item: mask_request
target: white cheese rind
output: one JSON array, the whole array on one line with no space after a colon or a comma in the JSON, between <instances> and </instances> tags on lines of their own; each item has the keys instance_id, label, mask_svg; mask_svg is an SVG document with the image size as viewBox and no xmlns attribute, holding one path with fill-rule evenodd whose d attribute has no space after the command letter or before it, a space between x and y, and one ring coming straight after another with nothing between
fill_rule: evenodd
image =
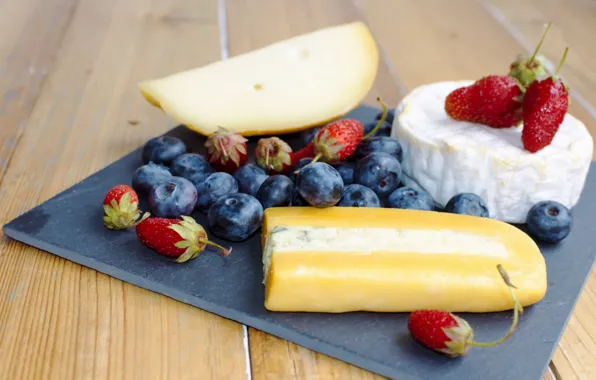
<instances>
[{"instance_id":1,"label":"white cheese rind","mask_svg":"<svg viewBox=\"0 0 596 380\"><path fill-rule=\"evenodd\" d=\"M550 145L534 154L524 150L521 140L522 126L515 128L497 129L474 123L455 121L447 115L444 109L445 97L454 89L469 85L472 81L434 83L419 87L406 96L397 107L391 136L400 141L403 149L402 168L406 185L426 190L439 206L443 207L453 195L464 192L470 192L478 195L486 202L491 218L513 223L525 223L527 213L534 204L543 200L554 200L570 208L576 204L582 192L591 162L593 150L593 140L583 123L568 113Z\"/></svg>"}]
</instances>

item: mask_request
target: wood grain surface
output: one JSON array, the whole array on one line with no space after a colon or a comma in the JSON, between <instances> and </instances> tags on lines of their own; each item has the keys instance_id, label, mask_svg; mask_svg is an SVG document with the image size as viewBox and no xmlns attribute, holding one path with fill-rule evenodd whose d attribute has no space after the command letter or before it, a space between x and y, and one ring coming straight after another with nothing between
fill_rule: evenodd
<instances>
[{"instance_id":1,"label":"wood grain surface","mask_svg":"<svg viewBox=\"0 0 596 380\"><path fill-rule=\"evenodd\" d=\"M383 53L377 80L365 102L372 104L378 95L389 105L395 105L406 92L421 84L439 80L475 78L491 73L503 73L518 53L528 53L538 41L545 21L554 22L542 52L556 65L565 45L572 48L562 72L574 92L571 112L584 121L592 133L596 133L596 44L596 2L588 0L321 0L159 0L0 0L0 171L1 225L143 144L149 138L171 128L174 123L140 97L135 83L246 52L294 35L353 20L367 21ZM246 346L243 326L120 281L0 236L0 379L377 379L381 378L363 370L250 328ZM591 275L544 379L592 379L596 370L596 275Z\"/></svg>"}]
</instances>

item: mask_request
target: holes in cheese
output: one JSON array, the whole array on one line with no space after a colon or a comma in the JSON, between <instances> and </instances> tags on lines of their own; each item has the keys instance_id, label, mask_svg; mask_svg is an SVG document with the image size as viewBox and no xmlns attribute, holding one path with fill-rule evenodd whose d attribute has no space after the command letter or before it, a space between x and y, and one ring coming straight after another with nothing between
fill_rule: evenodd
<instances>
[{"instance_id":1,"label":"holes in cheese","mask_svg":"<svg viewBox=\"0 0 596 380\"><path fill-rule=\"evenodd\" d=\"M496 220L444 213L410 210L335 207L325 209L305 208L271 208L266 210L263 229L263 259L265 283L265 307L272 311L341 312L357 311L404 312L427 308L439 309L455 312L486 312L507 310L513 307L507 288L494 270L497 263L502 265L517 288L516 294L523 307L542 300L546 291L546 266L540 251L532 239L516 227Z\"/></svg>"}]
</instances>

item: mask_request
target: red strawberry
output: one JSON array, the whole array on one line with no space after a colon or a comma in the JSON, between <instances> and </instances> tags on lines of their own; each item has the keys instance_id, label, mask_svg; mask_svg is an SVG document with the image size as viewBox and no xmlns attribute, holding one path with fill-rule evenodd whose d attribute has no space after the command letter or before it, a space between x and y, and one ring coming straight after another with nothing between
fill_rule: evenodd
<instances>
[{"instance_id":1,"label":"red strawberry","mask_svg":"<svg viewBox=\"0 0 596 380\"><path fill-rule=\"evenodd\" d=\"M522 140L524 148L528 151L533 153L538 151L550 144L563 121L568 109L569 101L568 89L558 76L558 73L567 55L568 49L565 49L562 59L554 75L543 80L533 82L527 90L524 98L523 111L523 121Z\"/></svg>"},{"instance_id":2,"label":"red strawberry","mask_svg":"<svg viewBox=\"0 0 596 380\"><path fill-rule=\"evenodd\" d=\"M481 347L488 347L495 346L505 341L513 332L517 326L520 314L523 310L511 288L515 288L511 283L507 274L499 263L497 268L502 278L508 286L509 291L514 303L514 317L510 328L506 334L500 339L494 342L480 343L473 341L474 334L472 329L465 320L448 312L437 310L418 310L411 313L408 319L408 328L413 338L426 347L449 356L454 357L465 355L472 346Z\"/></svg>"},{"instance_id":3,"label":"red strawberry","mask_svg":"<svg viewBox=\"0 0 596 380\"><path fill-rule=\"evenodd\" d=\"M495 128L508 128L519 124L522 117L522 91L517 80L509 76L490 75L481 79L469 86L456 89L445 98L445 111L452 118L459 121L464 121L482 124Z\"/></svg>"},{"instance_id":4,"label":"red strawberry","mask_svg":"<svg viewBox=\"0 0 596 380\"><path fill-rule=\"evenodd\" d=\"M211 166L216 170L222 172L232 173L247 161L247 148L246 143L248 140L239 134L231 132L219 126L218 130L209 136L205 142L206 154Z\"/></svg>"},{"instance_id":5,"label":"red strawberry","mask_svg":"<svg viewBox=\"0 0 596 380\"><path fill-rule=\"evenodd\" d=\"M213 246L221 250L221 255L226 256L231 252L231 248L227 249L219 245L208 240L207 234L202 226L196 223L193 218L186 216L181 216L182 220L177 219L159 218L150 218L137 225L136 230L137 236L143 244L161 254L169 257L176 258L176 262L182 263L195 258L204 251L207 245Z\"/></svg>"},{"instance_id":6,"label":"red strawberry","mask_svg":"<svg viewBox=\"0 0 596 380\"><path fill-rule=\"evenodd\" d=\"M335 164L346 159L355 151L362 139L364 130L363 125L358 121L354 119L342 119L328 124L319 131L315 136L313 140L314 147L314 151L316 155L314 161L321 160L330 164Z\"/></svg>"},{"instance_id":7,"label":"red strawberry","mask_svg":"<svg viewBox=\"0 0 596 380\"><path fill-rule=\"evenodd\" d=\"M145 213L139 221L140 213L138 206L139 200L135 191L129 185L117 185L109 190L106 195L103 202L104 216L104 225L108 228L118 230L126 229L134 226L141 222L149 216L149 213Z\"/></svg>"},{"instance_id":8,"label":"red strawberry","mask_svg":"<svg viewBox=\"0 0 596 380\"><path fill-rule=\"evenodd\" d=\"M271 137L259 139L255 152L256 164L271 174L276 173L285 173L297 163L300 159L314 156L313 143L310 143L297 152L293 152L291 147L284 141L277 137Z\"/></svg>"}]
</instances>

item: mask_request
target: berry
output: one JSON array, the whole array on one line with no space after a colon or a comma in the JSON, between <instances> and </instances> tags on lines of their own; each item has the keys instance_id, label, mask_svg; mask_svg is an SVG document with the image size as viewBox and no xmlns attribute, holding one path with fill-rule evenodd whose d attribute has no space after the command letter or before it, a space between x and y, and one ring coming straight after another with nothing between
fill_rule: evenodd
<instances>
[{"instance_id":1,"label":"berry","mask_svg":"<svg viewBox=\"0 0 596 380\"><path fill-rule=\"evenodd\" d=\"M196 206L197 198L197 189L191 182L184 178L180 177L171 177L153 188L149 196L149 206L152 214L158 217L171 218L177 218L184 215L190 215Z\"/></svg>"},{"instance_id":2,"label":"berry","mask_svg":"<svg viewBox=\"0 0 596 380\"><path fill-rule=\"evenodd\" d=\"M357 162L354 174L354 182L365 186L373 190L381 200L390 195L399 185L401 181L402 171L399 161L393 156L387 153L379 152L373 152Z\"/></svg>"},{"instance_id":3,"label":"berry","mask_svg":"<svg viewBox=\"0 0 596 380\"><path fill-rule=\"evenodd\" d=\"M178 156L171 164L170 169L174 176L182 177L190 181L196 186L204 181L208 176L214 172L213 168L209 164L206 158L202 155L194 153L189 153Z\"/></svg>"},{"instance_id":4,"label":"berry","mask_svg":"<svg viewBox=\"0 0 596 380\"><path fill-rule=\"evenodd\" d=\"M142 150L142 159L144 164L151 162L168 166L177 157L182 154L186 153L187 149L183 141L178 138L169 136L158 136L147 141Z\"/></svg>"},{"instance_id":5,"label":"berry","mask_svg":"<svg viewBox=\"0 0 596 380\"><path fill-rule=\"evenodd\" d=\"M290 171L289 175L290 179L295 182L296 180L296 175L299 171L301 169L313 161L313 158L302 158L294 165L293 170Z\"/></svg>"},{"instance_id":6,"label":"berry","mask_svg":"<svg viewBox=\"0 0 596 380\"><path fill-rule=\"evenodd\" d=\"M452 197L448 202L445 207L444 211L451 213L475 216L480 217L489 217L489 212L487 207L483 199L476 195L471 193L461 193Z\"/></svg>"},{"instance_id":7,"label":"berry","mask_svg":"<svg viewBox=\"0 0 596 380\"><path fill-rule=\"evenodd\" d=\"M300 137L302 141L303 145L307 145L311 143L312 142L314 137L322 127L318 127L310 129L304 131L300 133Z\"/></svg>"},{"instance_id":8,"label":"berry","mask_svg":"<svg viewBox=\"0 0 596 380\"><path fill-rule=\"evenodd\" d=\"M296 179L296 186L300 194L311 206L318 207L331 207L338 203L341 198L343 191L343 182L339 173L329 164L321 162L316 162L307 165L298 172Z\"/></svg>"},{"instance_id":9,"label":"berry","mask_svg":"<svg viewBox=\"0 0 596 380\"><path fill-rule=\"evenodd\" d=\"M104 224L108 229L121 230L126 229L134 226L141 222L150 215L146 212L139 221L140 211L138 207L139 200L135 191L129 185L117 185L108 191L104 198L103 204L104 214L103 218Z\"/></svg>"},{"instance_id":10,"label":"berry","mask_svg":"<svg viewBox=\"0 0 596 380\"><path fill-rule=\"evenodd\" d=\"M204 251L207 245L210 245L220 249L223 256L227 256L231 251L231 249L226 249L219 245L209 241L206 233L202 226L196 223L193 218L186 216L182 216L182 220L177 219L157 218L150 218L137 225L136 230L137 235L142 244L159 253L165 256L176 258L176 262L182 263L195 258Z\"/></svg>"},{"instance_id":11,"label":"berry","mask_svg":"<svg viewBox=\"0 0 596 380\"><path fill-rule=\"evenodd\" d=\"M208 160L212 167L221 172L233 173L238 168L246 163L248 156L246 143L248 140L239 134L231 132L219 126L218 130L210 135L206 140L204 145L206 149Z\"/></svg>"},{"instance_id":12,"label":"berry","mask_svg":"<svg viewBox=\"0 0 596 380\"><path fill-rule=\"evenodd\" d=\"M455 120L483 124L493 128L508 128L519 124L522 118L522 91L518 82L510 76L503 76L491 75L481 79L469 86L456 89L445 98L445 110L448 115Z\"/></svg>"},{"instance_id":13,"label":"berry","mask_svg":"<svg viewBox=\"0 0 596 380\"><path fill-rule=\"evenodd\" d=\"M553 76L539 81L534 81L527 90L524 98L523 111L523 121L522 140L524 148L528 151L533 153L538 151L549 145L553 139L563 121L568 109L569 101L568 89L558 76L558 73L567 55L568 50L566 48L558 68Z\"/></svg>"},{"instance_id":14,"label":"berry","mask_svg":"<svg viewBox=\"0 0 596 380\"><path fill-rule=\"evenodd\" d=\"M269 138L263 138L258 141L255 151L255 156L257 165L266 171L273 174L287 173L299 160L308 157L312 157L314 153L312 144L309 144L303 148L296 152L293 152L291 147L284 141L277 137L271 137Z\"/></svg>"},{"instance_id":15,"label":"berry","mask_svg":"<svg viewBox=\"0 0 596 380\"><path fill-rule=\"evenodd\" d=\"M389 197L387 203L390 208L433 211L435 208L434 202L428 193L422 190L418 190L408 187L402 187L395 190Z\"/></svg>"},{"instance_id":16,"label":"berry","mask_svg":"<svg viewBox=\"0 0 596 380\"><path fill-rule=\"evenodd\" d=\"M279 175L274 175L266 179L258 190L256 197L261 203L264 209L271 207L276 207L289 206L291 203L294 186L293 181L285 175L277 174Z\"/></svg>"},{"instance_id":17,"label":"berry","mask_svg":"<svg viewBox=\"0 0 596 380\"><path fill-rule=\"evenodd\" d=\"M343 194L338 206L345 207L381 207L379 199L375 192L368 188L364 186L357 184L353 184L345 187L343 191Z\"/></svg>"},{"instance_id":18,"label":"berry","mask_svg":"<svg viewBox=\"0 0 596 380\"><path fill-rule=\"evenodd\" d=\"M145 199L148 197L151 190L155 186L168 178L173 177L167 167L150 162L147 164L142 166L135 170L132 179L132 187L137 193L141 197Z\"/></svg>"},{"instance_id":19,"label":"berry","mask_svg":"<svg viewBox=\"0 0 596 380\"><path fill-rule=\"evenodd\" d=\"M528 212L526 221L528 232L531 236L539 240L549 243L557 243L565 239L570 232L573 220L570 210L560 203L553 201L541 201L534 205Z\"/></svg>"},{"instance_id":20,"label":"berry","mask_svg":"<svg viewBox=\"0 0 596 380\"><path fill-rule=\"evenodd\" d=\"M335 166L336 171L337 170L341 177L345 186L352 184L354 181L354 176L355 164L350 162L342 162Z\"/></svg>"},{"instance_id":21,"label":"berry","mask_svg":"<svg viewBox=\"0 0 596 380\"><path fill-rule=\"evenodd\" d=\"M353 156L357 160L362 158L373 152L382 152L387 153L397 158L401 164L403 157L403 151L400 143L395 139L390 137L382 136L376 136L378 137L373 137L363 140L358 147Z\"/></svg>"},{"instance_id":22,"label":"berry","mask_svg":"<svg viewBox=\"0 0 596 380\"><path fill-rule=\"evenodd\" d=\"M303 207L310 206L308 202L303 198L295 187L293 191L290 206L297 207Z\"/></svg>"},{"instance_id":23,"label":"berry","mask_svg":"<svg viewBox=\"0 0 596 380\"><path fill-rule=\"evenodd\" d=\"M471 347L491 347L502 343L511 336L518 324L519 320L519 315L523 312L523 308L519 303L513 290L514 286L511 283L507 274L499 263L497 268L502 278L506 284L514 304L513 308L514 312L513 320L509 329L503 337L496 341L485 343L480 343L473 341L474 333L466 320L446 311L436 310L415 310L409 315L407 323L408 329L412 337L422 345L437 352L442 353L450 357L457 357L465 355Z\"/></svg>"},{"instance_id":24,"label":"berry","mask_svg":"<svg viewBox=\"0 0 596 380\"><path fill-rule=\"evenodd\" d=\"M241 167L234 172L233 176L238 183L239 187L239 192L255 196L261 185L268 177L264 170L257 166L253 164L248 164Z\"/></svg>"},{"instance_id":25,"label":"berry","mask_svg":"<svg viewBox=\"0 0 596 380\"><path fill-rule=\"evenodd\" d=\"M390 136L392 128L392 124L390 123L386 120L378 129L378 130L371 135L371 137L376 136ZM364 125L364 135L368 134L377 126L378 122L374 121L375 122L370 122Z\"/></svg>"},{"instance_id":26,"label":"berry","mask_svg":"<svg viewBox=\"0 0 596 380\"><path fill-rule=\"evenodd\" d=\"M245 194L237 193L235 194L229 194L220 198L213 204L208 213L208 222L210 231L216 236L234 242L244 241L256 232L261 226L263 215L263 210L262 206L258 200L252 196Z\"/></svg>"},{"instance_id":27,"label":"berry","mask_svg":"<svg viewBox=\"0 0 596 380\"><path fill-rule=\"evenodd\" d=\"M203 213L207 213L212 204L222 196L238 192L238 184L232 175L225 172L216 172L207 177L205 181L196 186L198 195L196 208Z\"/></svg>"},{"instance_id":28,"label":"berry","mask_svg":"<svg viewBox=\"0 0 596 380\"><path fill-rule=\"evenodd\" d=\"M314 143L315 161L320 158L325 162L335 164L348 158L355 150L362 139L363 135L363 126L359 121L352 119L345 119L326 124L315 136L313 142Z\"/></svg>"},{"instance_id":29,"label":"berry","mask_svg":"<svg viewBox=\"0 0 596 380\"><path fill-rule=\"evenodd\" d=\"M548 71L545 65L546 60L544 56L538 54L540 48L543 43L547 33L551 25L550 21L546 26L546 27L540 40L532 56L526 56L520 55L510 66L510 71L508 75L518 80L519 83L525 88L529 87L535 80L542 80L548 76Z\"/></svg>"}]
</instances>

